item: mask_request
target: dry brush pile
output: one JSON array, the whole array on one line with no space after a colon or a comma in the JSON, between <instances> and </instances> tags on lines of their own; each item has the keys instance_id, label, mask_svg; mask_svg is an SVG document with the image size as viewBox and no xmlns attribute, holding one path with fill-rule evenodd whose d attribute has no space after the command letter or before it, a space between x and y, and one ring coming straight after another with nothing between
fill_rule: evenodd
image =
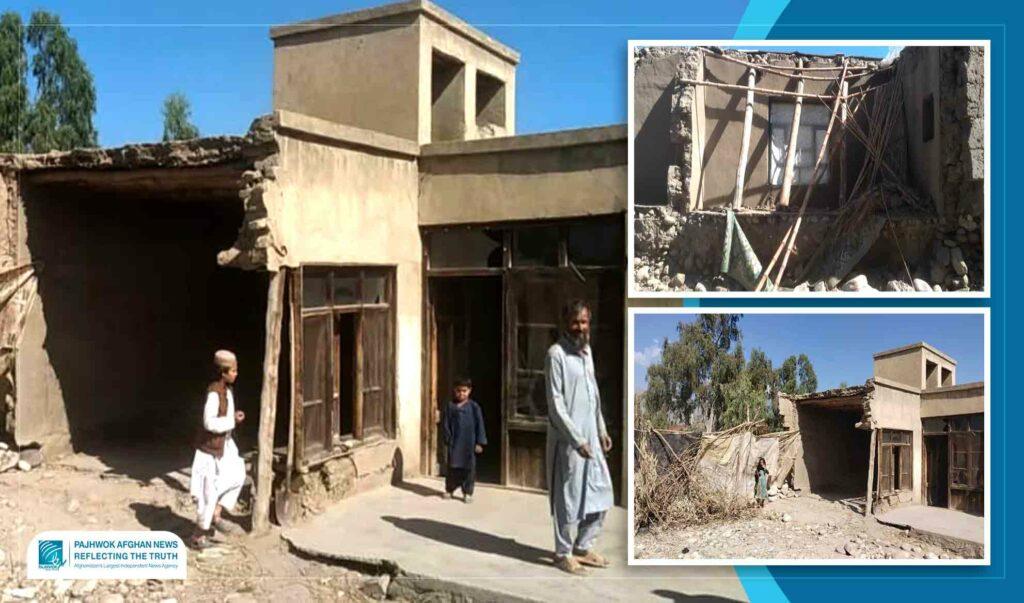
<instances>
[{"instance_id":1,"label":"dry brush pile","mask_svg":"<svg viewBox=\"0 0 1024 603\"><path fill-rule=\"evenodd\" d=\"M647 434L658 432L645 429L635 441L636 452L634 475L634 530L705 524L715 521L747 518L754 515L755 511L750 502L715 485L699 467L699 456L696 449L690 449L678 454L662 439L669 457L669 462L661 462L648 443Z\"/></svg>"}]
</instances>

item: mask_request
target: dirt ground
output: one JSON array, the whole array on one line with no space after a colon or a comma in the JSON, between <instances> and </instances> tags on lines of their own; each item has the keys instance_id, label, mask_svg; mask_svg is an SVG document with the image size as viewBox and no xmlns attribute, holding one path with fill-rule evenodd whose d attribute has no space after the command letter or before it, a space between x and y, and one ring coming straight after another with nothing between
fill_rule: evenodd
<instances>
[{"instance_id":1,"label":"dirt ground","mask_svg":"<svg viewBox=\"0 0 1024 603\"><path fill-rule=\"evenodd\" d=\"M884 525L839 501L830 501L813 494L793 494L768 503L753 519L718 522L701 526L648 530L637 533L634 542L635 557L647 559L959 559L954 552L926 542L910 535L908 531Z\"/></svg>"},{"instance_id":2,"label":"dirt ground","mask_svg":"<svg viewBox=\"0 0 1024 603\"><path fill-rule=\"evenodd\" d=\"M78 454L45 464L26 472L15 469L0 474L0 601L36 600L40 601L63 600L103 603L126 601L317 601L324 600L365 601L383 598L390 576L372 576L290 554L276 527L271 533L255 539L245 536L225 538L214 548L188 555L188 579L181 581L134 580L42 581L25 579L24 550L35 534L45 530L169 530L185 537L191 530L194 507L187 490L187 476L172 473L157 477L130 477L103 469L96 458Z\"/></svg>"}]
</instances>

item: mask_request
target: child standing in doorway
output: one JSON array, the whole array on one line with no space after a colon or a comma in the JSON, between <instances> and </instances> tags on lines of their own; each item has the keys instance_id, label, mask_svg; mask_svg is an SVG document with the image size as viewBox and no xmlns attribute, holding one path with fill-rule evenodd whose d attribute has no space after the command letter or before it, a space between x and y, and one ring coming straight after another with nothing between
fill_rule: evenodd
<instances>
[{"instance_id":1,"label":"child standing in doorway","mask_svg":"<svg viewBox=\"0 0 1024 603\"><path fill-rule=\"evenodd\" d=\"M482 412L478 403L470 398L472 390L472 381L468 378L461 378L455 381L452 398L445 407L442 421L443 433L448 449L448 462L445 487L445 498L451 498L456 488L461 488L464 502L470 504L474 490L476 455L483 453L483 448L487 443Z\"/></svg>"}]
</instances>

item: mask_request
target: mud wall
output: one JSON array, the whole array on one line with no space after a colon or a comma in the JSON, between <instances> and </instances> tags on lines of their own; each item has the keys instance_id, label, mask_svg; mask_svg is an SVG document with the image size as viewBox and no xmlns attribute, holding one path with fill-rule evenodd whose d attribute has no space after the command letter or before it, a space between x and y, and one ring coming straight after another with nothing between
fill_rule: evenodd
<instances>
[{"instance_id":1,"label":"mud wall","mask_svg":"<svg viewBox=\"0 0 1024 603\"><path fill-rule=\"evenodd\" d=\"M854 428L862 415L861 410L838 410L809 406L804 404L799 406L797 414L797 427L800 431L803 453L802 463L799 458L794 473L795 485L820 494L837 494L847 496L863 495L866 491L870 445L870 431Z\"/></svg>"},{"instance_id":2,"label":"mud wall","mask_svg":"<svg viewBox=\"0 0 1024 603\"><path fill-rule=\"evenodd\" d=\"M922 403L920 391L876 376L874 380L876 390L870 403L870 414L874 428L901 430L912 432L913 486L913 502L920 502L922 487L923 448L921 414Z\"/></svg>"},{"instance_id":3,"label":"mud wall","mask_svg":"<svg viewBox=\"0 0 1024 603\"><path fill-rule=\"evenodd\" d=\"M295 121L292 129L282 132L279 138L281 163L277 175L274 204L279 206L277 226L287 254L282 263L288 266L321 263L356 265L394 266L396 270L396 405L397 439L412 472L419 466L420 410L421 406L422 246L418 225L417 167L414 155L402 154L403 145L376 146L374 136L352 130L339 130L324 122L306 121L301 124L307 131L299 131L300 121Z\"/></svg>"},{"instance_id":4,"label":"mud wall","mask_svg":"<svg viewBox=\"0 0 1024 603\"><path fill-rule=\"evenodd\" d=\"M236 390L237 406L255 418L261 381L266 291L266 274L218 267L216 253L233 242L243 215L238 198L216 198L205 201L128 197L84 192L72 187L31 185L24 188L22 259L40 262L37 299L28 317L17 363L17 443L40 443L51 452L90 447L119 440L151 438L189 443L204 396L213 350L230 348L240 356L240 378Z\"/></svg>"},{"instance_id":5,"label":"mud wall","mask_svg":"<svg viewBox=\"0 0 1024 603\"><path fill-rule=\"evenodd\" d=\"M666 179L670 166L678 164L676 147L671 137L674 83L680 60L689 53L681 49L653 47L642 49L642 54L634 58L633 109L633 124L634 160L632 165L634 181L634 202L639 205L661 205L668 202ZM688 143L692 130L688 127L678 143ZM687 103L681 99L676 102L681 106Z\"/></svg>"}]
</instances>

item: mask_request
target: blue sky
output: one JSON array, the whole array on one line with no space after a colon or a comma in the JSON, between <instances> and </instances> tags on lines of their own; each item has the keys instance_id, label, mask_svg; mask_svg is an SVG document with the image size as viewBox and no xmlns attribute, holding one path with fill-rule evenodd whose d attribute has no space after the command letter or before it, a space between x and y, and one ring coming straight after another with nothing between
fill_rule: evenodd
<instances>
[{"instance_id":1,"label":"blue sky","mask_svg":"<svg viewBox=\"0 0 1024 603\"><path fill-rule=\"evenodd\" d=\"M71 31L97 83L98 109L95 121L103 147L159 139L162 131L160 108L165 95L179 90L192 101L194 120L204 135L245 133L252 119L271 110L272 45L268 37L268 27L387 3L370 0L222 1L177 0L173 2L7 0L0 10L17 10L26 21L31 11L40 7L57 13ZM587 2L525 0L513 3L487 3L470 0L441 0L441 6L523 53L518 73L518 131L524 133L626 122L627 51L629 38L661 39L684 38L731 38L747 4L745 0L722 0L706 3L681 3L656 0L638 4L614 0Z\"/></svg>"},{"instance_id":2,"label":"blue sky","mask_svg":"<svg viewBox=\"0 0 1024 603\"><path fill-rule=\"evenodd\" d=\"M844 380L850 385L863 384L872 374L872 354L923 340L957 360L957 382L964 383L984 380L984 318L978 314L747 314L740 320L745 353L756 347L765 351L776 368L792 354L806 353L814 365L820 389L836 387ZM635 348L633 364L637 392L646 389L646 367L660 358L661 343L664 338L677 339L676 325L681 321L688 323L696 319L694 314L637 314L635 325Z\"/></svg>"}]
</instances>

